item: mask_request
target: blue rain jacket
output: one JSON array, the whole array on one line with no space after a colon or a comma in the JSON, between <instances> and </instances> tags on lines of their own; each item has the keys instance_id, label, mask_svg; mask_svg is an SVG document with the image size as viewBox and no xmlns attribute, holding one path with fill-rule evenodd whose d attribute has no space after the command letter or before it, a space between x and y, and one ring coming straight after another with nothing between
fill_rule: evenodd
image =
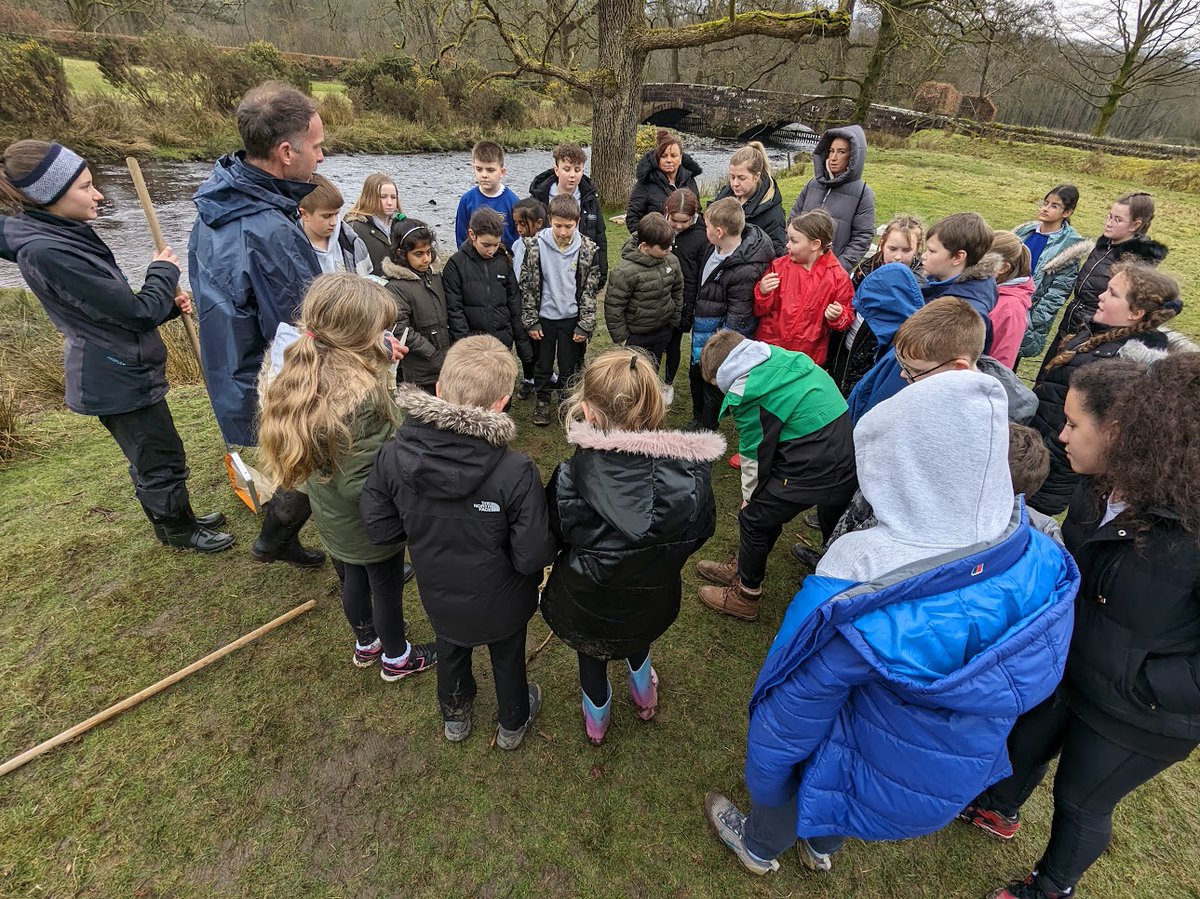
<instances>
[{"instance_id":1,"label":"blue rain jacket","mask_svg":"<svg viewBox=\"0 0 1200 899\"><path fill-rule=\"evenodd\" d=\"M912 269L902 263L890 263L875 270L861 282L854 300L855 311L862 315L875 335L878 344L877 361L851 392L848 402L851 418L855 423L868 411L880 402L898 393L906 384L902 377L891 346L897 332L903 323L924 305L925 300L919 283Z\"/></svg>"}]
</instances>

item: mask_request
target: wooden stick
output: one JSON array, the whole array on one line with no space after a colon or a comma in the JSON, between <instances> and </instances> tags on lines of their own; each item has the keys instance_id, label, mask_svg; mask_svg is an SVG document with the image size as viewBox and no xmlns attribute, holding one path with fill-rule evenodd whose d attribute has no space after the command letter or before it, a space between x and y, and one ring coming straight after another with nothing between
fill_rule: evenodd
<instances>
[{"instance_id":1,"label":"wooden stick","mask_svg":"<svg viewBox=\"0 0 1200 899\"><path fill-rule=\"evenodd\" d=\"M148 687L9 760L0 766L0 776L10 773L37 757L77 737L100 724L128 710L185 678L315 607L316 600L309 600L299 606L178 671L160 680Z\"/></svg>"},{"instance_id":2,"label":"wooden stick","mask_svg":"<svg viewBox=\"0 0 1200 899\"><path fill-rule=\"evenodd\" d=\"M537 657L553 638L555 636L552 630L540 645L534 649L532 653L527 658L527 665L533 661Z\"/></svg>"}]
</instances>

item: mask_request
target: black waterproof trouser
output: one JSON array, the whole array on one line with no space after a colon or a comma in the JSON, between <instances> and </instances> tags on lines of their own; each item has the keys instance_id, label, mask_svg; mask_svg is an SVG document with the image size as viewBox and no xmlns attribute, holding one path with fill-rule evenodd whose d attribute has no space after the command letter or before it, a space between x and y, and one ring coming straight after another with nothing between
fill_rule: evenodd
<instances>
[{"instance_id":1,"label":"black waterproof trouser","mask_svg":"<svg viewBox=\"0 0 1200 899\"><path fill-rule=\"evenodd\" d=\"M525 654L527 626L522 626L518 631L507 637L487 644L497 697L498 719L501 726L508 730L515 730L523 726L529 719L529 695ZM473 647L465 647L450 642L439 636L436 641L438 654L437 675L437 687L440 709L444 720L464 720L477 692L477 686L472 670Z\"/></svg>"},{"instance_id":2,"label":"black waterproof trouser","mask_svg":"<svg viewBox=\"0 0 1200 899\"><path fill-rule=\"evenodd\" d=\"M692 418L705 429L715 431L718 426L720 409L723 401L723 396L716 386L705 382L701 376L699 363L693 363L689 369L689 383L693 407Z\"/></svg>"},{"instance_id":3,"label":"black waterproof trouser","mask_svg":"<svg viewBox=\"0 0 1200 899\"><path fill-rule=\"evenodd\" d=\"M158 522L183 516L190 505L186 483L189 473L184 448L165 399L143 408L124 413L98 416L101 424L108 430L129 462L129 472L137 497L148 515Z\"/></svg>"},{"instance_id":4,"label":"black waterproof trouser","mask_svg":"<svg viewBox=\"0 0 1200 899\"><path fill-rule=\"evenodd\" d=\"M853 494L853 484L849 496L845 496L845 487L835 491L810 492L806 495L793 498L787 496L787 490L776 481L759 488L750 501L739 513L739 531L738 576L743 586L753 589L760 587L765 576L767 558L781 534L785 525L803 511L815 505L823 540L827 541L848 506Z\"/></svg>"},{"instance_id":5,"label":"black waterproof trouser","mask_svg":"<svg viewBox=\"0 0 1200 899\"><path fill-rule=\"evenodd\" d=\"M534 381L538 402L549 402L552 386L551 381L556 359L558 368L558 390L569 390L570 381L581 367L583 354L586 350L586 342L576 343L573 338L579 317L575 316L567 319L556 320L541 318L539 324L543 337L533 341L535 358Z\"/></svg>"},{"instance_id":6,"label":"black waterproof trouser","mask_svg":"<svg viewBox=\"0 0 1200 899\"><path fill-rule=\"evenodd\" d=\"M1071 708L1063 689L1019 718L1007 742L1013 774L983 792L974 804L1013 817L1044 778L1054 757L1060 757L1053 788L1054 808L1050 839L1037 868L1041 884L1050 890L1065 891L1072 888L1109 845L1112 835L1112 814L1117 804L1136 788L1171 766L1175 762L1152 758L1116 744L1089 726Z\"/></svg>"}]
</instances>

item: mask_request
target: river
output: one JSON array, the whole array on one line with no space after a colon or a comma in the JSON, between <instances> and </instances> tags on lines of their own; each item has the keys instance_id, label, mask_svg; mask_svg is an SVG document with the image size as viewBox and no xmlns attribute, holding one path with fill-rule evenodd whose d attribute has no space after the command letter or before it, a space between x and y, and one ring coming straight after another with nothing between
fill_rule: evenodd
<instances>
[{"instance_id":1,"label":"river","mask_svg":"<svg viewBox=\"0 0 1200 899\"><path fill-rule=\"evenodd\" d=\"M403 211L434 226L443 255L448 256L454 241L454 220L459 196L473 185L469 151L407 155L330 155L317 170L336 184L346 199L346 210L355 201L364 177L375 171L387 172L397 183ZM103 164L92 167L98 186L105 198L94 226L113 251L119 264L133 285L140 285L153 253L152 240L127 169L119 165ZM187 239L196 214L190 197L211 172L211 163L146 161L141 165L157 210L164 235L186 266ZM687 150L705 170L700 179L702 189L712 193L725 171L728 157L736 145L686 136L682 137ZM519 196L527 196L530 180L553 164L548 150L540 149L506 153L507 183ZM15 265L0 263L0 287L21 287L25 285ZM787 167L797 151L768 148L774 167Z\"/></svg>"}]
</instances>

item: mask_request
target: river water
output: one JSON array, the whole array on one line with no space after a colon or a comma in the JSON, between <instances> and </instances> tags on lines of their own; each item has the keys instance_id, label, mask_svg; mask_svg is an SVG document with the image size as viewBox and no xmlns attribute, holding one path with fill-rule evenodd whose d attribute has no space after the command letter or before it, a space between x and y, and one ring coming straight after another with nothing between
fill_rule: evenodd
<instances>
[{"instance_id":1,"label":"river water","mask_svg":"<svg viewBox=\"0 0 1200 899\"><path fill-rule=\"evenodd\" d=\"M406 155L330 155L317 170L336 184L346 199L346 210L353 202L366 175L379 170L392 176L397 183L403 211L434 226L444 255L453 251L455 215L459 196L473 185L470 151ZM93 227L112 249L121 268L134 286L140 286L153 253L153 242L126 167L114 164L101 164L92 168L100 191L106 196ZM141 165L166 239L179 255L185 267L184 282L186 286L186 246L196 212L191 197L212 171L210 163L146 161ZM700 179L702 190L712 193L725 173L728 157L736 145L685 136L682 142L704 171ZM512 151L506 154L507 184L520 196L526 196L532 179L553 164L546 149ZM0 263L0 288L25 286L16 265ZM804 152L768 148L774 167L783 168Z\"/></svg>"}]
</instances>

